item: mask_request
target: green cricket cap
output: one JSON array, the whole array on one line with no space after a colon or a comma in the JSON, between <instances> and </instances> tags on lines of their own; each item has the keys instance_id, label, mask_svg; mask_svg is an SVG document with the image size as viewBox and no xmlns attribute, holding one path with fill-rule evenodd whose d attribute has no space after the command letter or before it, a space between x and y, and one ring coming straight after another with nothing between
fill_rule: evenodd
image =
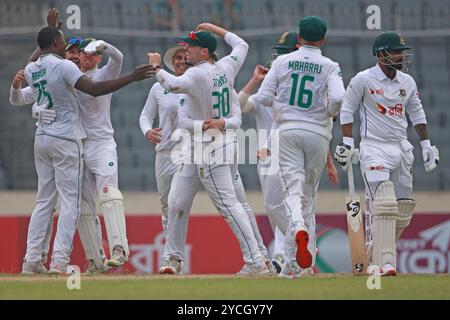
<instances>
[{"instance_id":1,"label":"green cricket cap","mask_svg":"<svg viewBox=\"0 0 450 320\"><path fill-rule=\"evenodd\" d=\"M181 37L181 41L188 44L204 48L207 48L210 53L216 52L215 51L217 47L217 41L215 37L209 32L205 31L191 31L189 35L190 36L185 36Z\"/></svg>"},{"instance_id":2,"label":"green cricket cap","mask_svg":"<svg viewBox=\"0 0 450 320\"><path fill-rule=\"evenodd\" d=\"M306 16L299 21L299 33L302 39L309 41L319 41L323 39L327 31L327 23L321 18L317 16Z\"/></svg>"}]
</instances>

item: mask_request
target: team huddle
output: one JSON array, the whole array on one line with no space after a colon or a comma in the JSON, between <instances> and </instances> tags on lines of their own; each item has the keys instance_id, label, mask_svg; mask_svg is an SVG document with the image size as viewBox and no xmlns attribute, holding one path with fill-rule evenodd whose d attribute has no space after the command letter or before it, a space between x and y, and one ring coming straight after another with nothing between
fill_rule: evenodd
<instances>
[{"instance_id":1,"label":"team huddle","mask_svg":"<svg viewBox=\"0 0 450 320\"><path fill-rule=\"evenodd\" d=\"M356 156L359 160L366 190L365 223L365 252L368 263L379 267L381 275L396 275L396 242L411 221L415 203L411 198L412 182L413 147L407 140L407 113L419 136L426 172L435 169L439 161L439 153L428 138L426 117L413 78L401 71L409 63L408 46L397 32L385 32L376 38L372 50L377 62L375 66L357 74L345 90L339 64L322 55L320 47L324 44L328 24L321 17L310 16L300 19L298 32L284 32L273 49L277 51L270 64L256 66L252 77L240 91L235 90L235 79L245 61L249 48L248 44L236 34L210 23L203 23L167 50L162 58L159 53L148 53L148 64L139 66L131 73L120 77L124 55L111 44L101 40L72 37L66 41L58 23L58 11L50 9L47 24L38 34L38 46L27 66L16 74L11 88L10 99L13 105L33 104L33 117L37 119L34 150L38 184L36 203L29 225L26 250L22 270L23 274L66 274L71 272L70 257L74 235L78 231L89 266L85 273L101 273L125 264L129 258L123 198L118 186L118 159L110 115L111 93L131 83L154 76L157 81L151 88L139 119L139 124L145 138L156 146L155 174L162 210L162 227L165 233L165 243L159 273L164 274L182 274L189 216L195 195L203 187L239 242L245 264L236 275L245 276L273 274L290 279L313 273L316 257L316 199L321 175L325 167L331 184L337 184L338 175L329 150L334 119L340 118L343 136L334 153L334 159L346 170ZM248 203L238 169L238 141L235 131L241 127L243 113L252 113L256 120L256 130L267 133L257 137L257 166L265 207L275 238L274 249L270 257L260 234L253 211ZM358 110L361 117L359 155L352 136L353 115ZM97 212L97 200L104 217L110 254L109 259L103 248L100 222ZM53 214L57 209L59 216L49 271L45 268L53 229ZM231 48L231 53L220 59L216 56L217 37L222 38ZM108 56L108 63L99 69L104 54ZM24 79L30 85L22 89ZM162 61L170 72L163 70ZM159 127L154 126L159 117Z\"/></svg>"}]
</instances>

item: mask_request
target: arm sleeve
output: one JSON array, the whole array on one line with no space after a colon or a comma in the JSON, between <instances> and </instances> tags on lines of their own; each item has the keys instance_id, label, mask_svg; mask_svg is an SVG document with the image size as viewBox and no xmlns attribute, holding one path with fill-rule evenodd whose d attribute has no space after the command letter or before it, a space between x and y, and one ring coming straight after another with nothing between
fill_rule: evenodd
<instances>
[{"instance_id":1,"label":"arm sleeve","mask_svg":"<svg viewBox=\"0 0 450 320\"><path fill-rule=\"evenodd\" d=\"M338 64L332 70L330 75L327 80L327 89L328 103L327 107L330 117L334 117L340 112L343 100L345 94L345 90L342 79L341 72Z\"/></svg>"},{"instance_id":2,"label":"arm sleeve","mask_svg":"<svg viewBox=\"0 0 450 320\"><path fill-rule=\"evenodd\" d=\"M77 81L84 75L75 64L71 61L67 60L63 60L60 65L60 71L62 79L64 79L70 86L74 88Z\"/></svg>"},{"instance_id":3,"label":"arm sleeve","mask_svg":"<svg viewBox=\"0 0 450 320\"><path fill-rule=\"evenodd\" d=\"M157 80L163 88L175 93L181 93L190 94L195 88L198 84L199 77L197 76L198 70L189 69L182 75L177 77L169 73L164 70L160 70L157 74Z\"/></svg>"},{"instance_id":4,"label":"arm sleeve","mask_svg":"<svg viewBox=\"0 0 450 320\"><path fill-rule=\"evenodd\" d=\"M246 113L253 112L255 109L252 99L248 99L250 98L250 95L241 90L238 95L239 102L240 108L242 113Z\"/></svg>"},{"instance_id":5,"label":"arm sleeve","mask_svg":"<svg viewBox=\"0 0 450 320\"><path fill-rule=\"evenodd\" d=\"M107 42L107 48L105 51L109 56L108 62L105 66L100 69L101 75L101 80L109 80L118 78L121 72L122 67L123 63L123 56L122 52L112 45Z\"/></svg>"},{"instance_id":6,"label":"arm sleeve","mask_svg":"<svg viewBox=\"0 0 450 320\"><path fill-rule=\"evenodd\" d=\"M420 99L418 95L417 87L414 81L414 90L410 99L406 107L407 112L411 121L413 125L414 126L418 124L427 124L426 116Z\"/></svg>"},{"instance_id":7,"label":"arm sleeve","mask_svg":"<svg viewBox=\"0 0 450 320\"><path fill-rule=\"evenodd\" d=\"M194 132L194 121L191 117L190 113L189 112L189 108L187 105L183 104L178 106L178 128L188 130L192 133Z\"/></svg>"},{"instance_id":8,"label":"arm sleeve","mask_svg":"<svg viewBox=\"0 0 450 320\"><path fill-rule=\"evenodd\" d=\"M267 74L260 87L258 91L252 98L254 102L258 103L262 105L271 107L273 103L273 97L275 96L278 85L278 78L277 71L280 59L278 58L273 62L272 66Z\"/></svg>"},{"instance_id":9,"label":"arm sleeve","mask_svg":"<svg viewBox=\"0 0 450 320\"><path fill-rule=\"evenodd\" d=\"M353 123L354 119L353 117L355 112L357 111L363 99L364 91L364 85L361 77L355 76L350 82L345 93L340 114L340 124L343 125L349 123Z\"/></svg>"},{"instance_id":10,"label":"arm sleeve","mask_svg":"<svg viewBox=\"0 0 450 320\"><path fill-rule=\"evenodd\" d=\"M156 95L156 90L155 85L151 89L148 96L142 111L139 119L139 123L141 130L144 135L150 130L153 129L153 124L156 117L158 113L158 103Z\"/></svg>"},{"instance_id":11,"label":"arm sleeve","mask_svg":"<svg viewBox=\"0 0 450 320\"><path fill-rule=\"evenodd\" d=\"M244 40L235 34L231 32L227 32L224 37L225 42L232 47L232 51L229 55L224 57L219 61L221 65L225 65L228 69L229 68L233 75L235 77L241 68L246 58L248 52L249 46Z\"/></svg>"},{"instance_id":12,"label":"arm sleeve","mask_svg":"<svg viewBox=\"0 0 450 320\"><path fill-rule=\"evenodd\" d=\"M30 104L35 102L36 100L33 93L33 89L29 86L25 88L15 89L11 86L10 91L10 103L14 106L21 106Z\"/></svg>"},{"instance_id":13,"label":"arm sleeve","mask_svg":"<svg viewBox=\"0 0 450 320\"><path fill-rule=\"evenodd\" d=\"M224 129L239 129L242 123L241 109L239 106L239 101L238 96L235 90L233 88L232 92L231 103L230 117L224 119L225 123Z\"/></svg>"}]
</instances>

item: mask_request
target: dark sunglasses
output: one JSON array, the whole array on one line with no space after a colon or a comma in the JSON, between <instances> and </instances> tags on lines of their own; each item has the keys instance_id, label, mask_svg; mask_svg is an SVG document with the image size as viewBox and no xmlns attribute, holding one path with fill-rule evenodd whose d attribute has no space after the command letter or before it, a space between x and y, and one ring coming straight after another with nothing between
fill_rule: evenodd
<instances>
[{"instance_id":1,"label":"dark sunglasses","mask_svg":"<svg viewBox=\"0 0 450 320\"><path fill-rule=\"evenodd\" d=\"M75 45L80 45L82 43L83 39L84 38L78 37L72 37L67 40L68 44Z\"/></svg>"}]
</instances>

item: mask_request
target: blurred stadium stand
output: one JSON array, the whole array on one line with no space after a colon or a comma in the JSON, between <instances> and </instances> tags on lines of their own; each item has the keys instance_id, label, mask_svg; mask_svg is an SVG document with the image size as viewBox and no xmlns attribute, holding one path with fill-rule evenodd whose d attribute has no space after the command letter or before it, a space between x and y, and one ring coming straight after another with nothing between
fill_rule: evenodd
<instances>
[{"instance_id":1,"label":"blurred stadium stand","mask_svg":"<svg viewBox=\"0 0 450 320\"><path fill-rule=\"evenodd\" d=\"M415 147L415 190L450 190L450 167L448 163L450 156L450 130L447 104L450 99L450 2L445 0L376 1L332 0L236 0L232 1L180 0L176 1L114 0L91 1L69 0L56 1L0 0L0 39L2 44L0 54L0 99L2 114L0 118L0 189L9 190L35 189L37 184L33 154L34 124L29 107L12 107L8 100L10 83L16 71L24 66L26 60L36 45L36 33L44 24L46 11L51 5L60 10L63 20L67 19L66 8L74 3L81 8L81 30L64 30L67 36L71 35L92 36L103 39L116 45L125 55L123 73L129 72L136 65L146 62L145 53L151 51L163 52L166 47L175 43L182 32L171 31L156 24L157 16L171 19L171 10L166 3L173 2L182 10L182 16L177 22L179 30L190 30L203 21L215 21L226 24L247 40L250 45L249 55L237 79L235 88L239 90L251 76L254 66L269 61L272 52L271 46L275 44L281 31L296 30L299 18L305 15L320 15L329 22L329 35L323 53L341 64L345 85L358 72L376 63L370 50L373 39L380 31L366 31L366 7L377 3L381 9L381 25L383 30L394 30L405 31L407 42L413 46L414 57L410 72L417 82L428 119L430 137L441 151L441 166L429 175L424 171L417 136L412 128L408 134ZM121 190L155 191L156 187L154 173L154 149L144 138L138 126L138 118L154 79L135 83L113 94L111 111L118 147ZM240 165L240 171L246 188L250 190L260 189L254 165ZM333 131L335 138L331 144L331 151L342 137L337 121ZM255 127L254 119L250 116L244 116L243 128ZM218 50L220 57L228 52L228 48L221 41ZM321 182L321 189L331 189L325 174ZM344 190L348 182L342 174L340 186ZM362 181L358 171L357 187L362 188ZM226 1L231 11L223 13Z\"/></svg>"}]
</instances>

